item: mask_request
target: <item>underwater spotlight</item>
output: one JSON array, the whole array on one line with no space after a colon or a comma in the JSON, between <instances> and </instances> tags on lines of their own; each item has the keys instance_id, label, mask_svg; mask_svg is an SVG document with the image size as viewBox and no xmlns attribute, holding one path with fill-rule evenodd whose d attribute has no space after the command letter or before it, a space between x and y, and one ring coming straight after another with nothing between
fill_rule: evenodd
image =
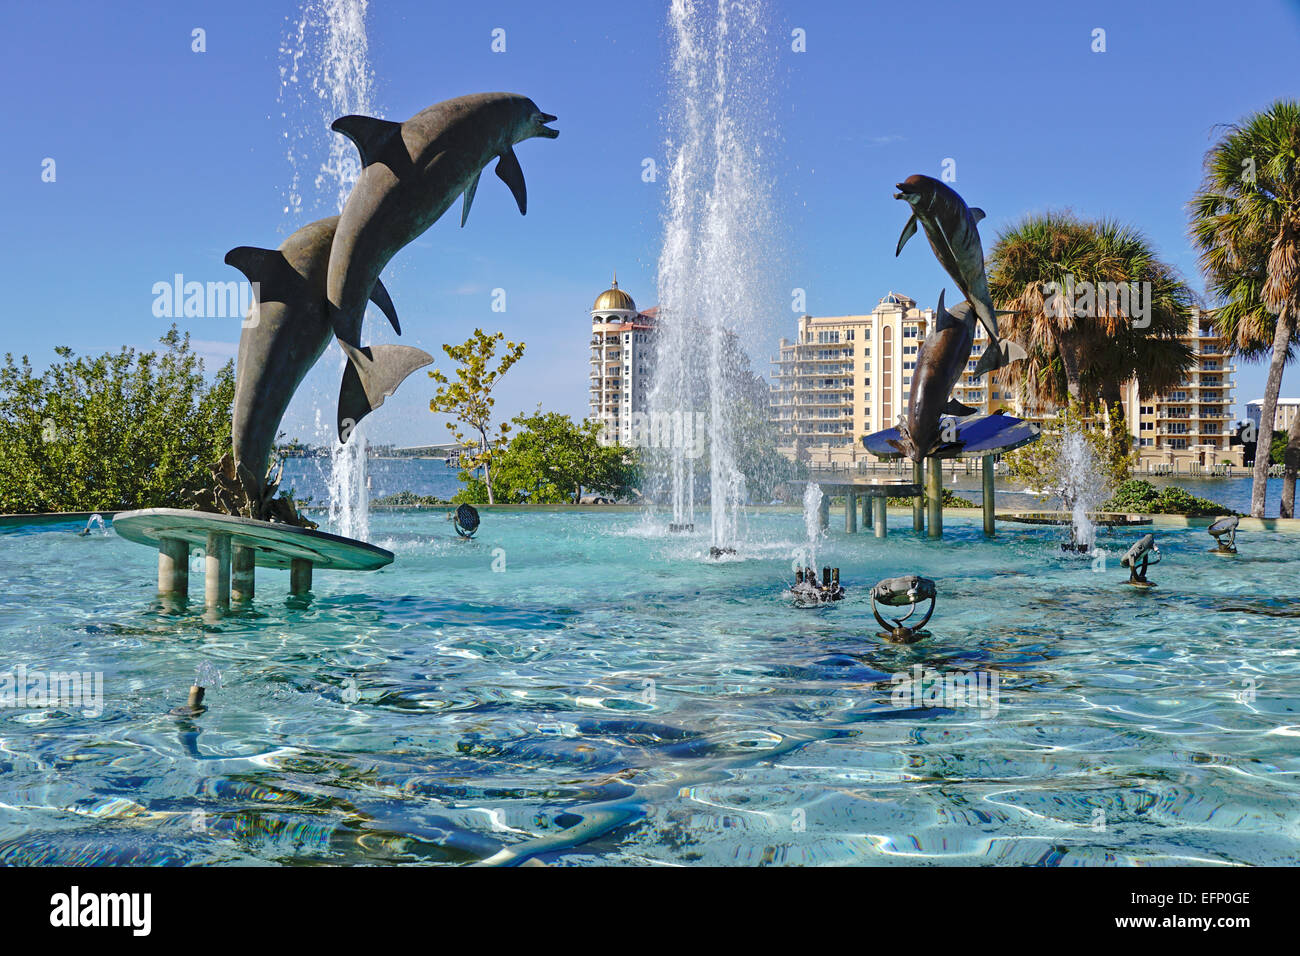
<instances>
[{"instance_id":1,"label":"underwater spotlight","mask_svg":"<svg viewBox=\"0 0 1300 956\"><path fill-rule=\"evenodd\" d=\"M480 523L480 518L476 509L468 504L461 504L454 513L453 522L456 533L461 537L467 539L472 538Z\"/></svg>"},{"instance_id":2,"label":"underwater spotlight","mask_svg":"<svg viewBox=\"0 0 1300 956\"><path fill-rule=\"evenodd\" d=\"M667 530L671 533L694 533L694 523L669 523Z\"/></svg>"},{"instance_id":3,"label":"underwater spotlight","mask_svg":"<svg viewBox=\"0 0 1300 956\"><path fill-rule=\"evenodd\" d=\"M906 575L880 581L871 591L872 608L874 616L884 630L879 636L891 642L909 644L929 635L922 629L929 620L935 608L937 589L934 581L917 575ZM903 617L888 621L880 614L877 604L893 607L909 606L910 610ZM905 623L916 612L917 604L927 600L931 603L920 621L911 625Z\"/></svg>"},{"instance_id":4,"label":"underwater spotlight","mask_svg":"<svg viewBox=\"0 0 1300 956\"><path fill-rule=\"evenodd\" d=\"M1210 553L1225 555L1234 555L1238 553L1235 543L1235 537L1240 520L1239 516L1224 516L1216 518L1207 530L1209 534L1215 538L1216 548L1210 549ZM1227 541L1223 541L1226 535Z\"/></svg>"},{"instance_id":5,"label":"underwater spotlight","mask_svg":"<svg viewBox=\"0 0 1300 956\"><path fill-rule=\"evenodd\" d=\"M844 598L845 590L840 583L840 569L827 566L822 569L822 576L819 583L816 570L810 567L796 570L796 582L787 592L793 600L795 607L802 608L818 607Z\"/></svg>"},{"instance_id":6,"label":"underwater spotlight","mask_svg":"<svg viewBox=\"0 0 1300 956\"><path fill-rule=\"evenodd\" d=\"M710 546L709 553L710 558L717 559L726 556L736 555L736 549L729 547Z\"/></svg>"},{"instance_id":7,"label":"underwater spotlight","mask_svg":"<svg viewBox=\"0 0 1300 956\"><path fill-rule=\"evenodd\" d=\"M1121 566L1130 568L1129 584L1141 588L1150 588L1157 586L1146 579L1147 569L1150 564L1158 564L1161 559L1161 553L1155 544L1154 535L1149 533L1144 536L1128 550L1121 560Z\"/></svg>"}]
</instances>

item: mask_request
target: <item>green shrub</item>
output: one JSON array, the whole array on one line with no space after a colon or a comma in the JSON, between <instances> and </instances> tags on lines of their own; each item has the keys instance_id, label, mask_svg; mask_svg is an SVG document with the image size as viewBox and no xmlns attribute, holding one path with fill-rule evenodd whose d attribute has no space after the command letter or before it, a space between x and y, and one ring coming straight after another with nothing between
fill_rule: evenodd
<instances>
[{"instance_id":1,"label":"green shrub","mask_svg":"<svg viewBox=\"0 0 1300 956\"><path fill-rule=\"evenodd\" d=\"M190 507L191 496L212 486L211 465L230 451L234 376L233 362L225 364L210 382L188 339L173 328L159 340L165 349L139 353L129 348L95 357L78 357L67 347L56 348L57 360L38 375L26 355L19 362L9 353L0 369L0 512L107 511L152 507Z\"/></svg>"},{"instance_id":2,"label":"green shrub","mask_svg":"<svg viewBox=\"0 0 1300 956\"><path fill-rule=\"evenodd\" d=\"M1190 516L1215 516L1238 514L1233 510L1213 501L1196 496L1181 487L1174 486L1158 489L1145 480L1135 479L1122 483L1112 498L1100 507L1104 511L1155 514L1172 514Z\"/></svg>"}]
</instances>

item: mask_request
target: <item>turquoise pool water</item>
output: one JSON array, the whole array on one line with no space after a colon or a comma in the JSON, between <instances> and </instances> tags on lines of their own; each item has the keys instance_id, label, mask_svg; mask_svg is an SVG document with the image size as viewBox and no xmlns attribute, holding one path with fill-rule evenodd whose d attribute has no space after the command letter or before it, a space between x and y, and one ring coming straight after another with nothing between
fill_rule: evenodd
<instances>
[{"instance_id":1,"label":"turquoise pool water","mask_svg":"<svg viewBox=\"0 0 1300 956\"><path fill-rule=\"evenodd\" d=\"M154 605L155 554L112 535L79 537L69 528L0 534L0 673L76 671L102 675L102 714L63 704L0 707L0 864L455 863L530 859L567 864L1293 864L1300 849L1300 668L1295 535L1242 533L1238 558L1212 557L1204 530L1158 531L1164 561L1150 571L1159 588L1144 594L1128 587L1117 559L1136 534L1101 539L1106 562L1062 556L1057 529L1007 527L989 544L971 522L951 521L942 544L897 529L886 541L834 531L818 545L817 562L841 567L849 598L828 610L794 610L781 596L795 548L806 548L801 514L752 513L738 559L708 562L704 537L667 536L638 514L576 512L486 513L477 539L460 542L441 513L374 515L372 540L397 552L396 564L376 574L318 574L310 603L288 604L286 573L261 571L254 610L206 624L200 611L170 616ZM904 648L879 641L866 592L876 580L912 570L937 579L940 597L928 640ZM221 671L206 713L194 720L170 716L201 664ZM926 699L929 675L974 676L997 697Z\"/></svg>"}]
</instances>

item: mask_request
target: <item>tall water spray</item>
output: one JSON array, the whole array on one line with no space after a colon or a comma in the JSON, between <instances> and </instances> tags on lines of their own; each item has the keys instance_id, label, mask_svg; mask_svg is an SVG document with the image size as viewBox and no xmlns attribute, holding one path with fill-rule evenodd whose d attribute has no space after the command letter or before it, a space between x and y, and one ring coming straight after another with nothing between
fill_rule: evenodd
<instances>
[{"instance_id":1,"label":"tall water spray","mask_svg":"<svg viewBox=\"0 0 1300 956\"><path fill-rule=\"evenodd\" d=\"M707 433L711 542L716 547L735 546L741 509L746 497L746 481L737 464L736 421L738 380L735 357L744 347L746 330L764 310L761 294L772 262L767 252L772 218L768 183L763 170L763 134L771 125L767 88L772 65L761 57L766 18L764 0L671 0L668 22L672 45L669 102L668 175L663 244L658 265L659 326L654 385L648 401L651 421L703 424ZM674 524L693 524L697 461L693 444L676 440L657 465L658 490L671 496ZM677 427L675 434L690 434L690 429Z\"/></svg>"},{"instance_id":2,"label":"tall water spray","mask_svg":"<svg viewBox=\"0 0 1300 956\"><path fill-rule=\"evenodd\" d=\"M817 567L817 546L822 536L821 517L821 507L824 495L823 491L816 482L809 481L806 486L803 500L805 528L808 540L805 566Z\"/></svg>"},{"instance_id":3,"label":"tall water spray","mask_svg":"<svg viewBox=\"0 0 1300 956\"><path fill-rule=\"evenodd\" d=\"M1055 466L1055 485L1065 509L1071 512L1074 545L1090 551L1095 543L1095 526L1089 515L1110 495L1108 482L1082 429L1076 422L1068 421L1063 428L1059 459Z\"/></svg>"},{"instance_id":4,"label":"tall water spray","mask_svg":"<svg viewBox=\"0 0 1300 956\"><path fill-rule=\"evenodd\" d=\"M365 19L369 0L305 0L299 17L281 48L281 94L288 158L293 172L284 210L296 230L317 207L326 206L330 214L341 211L361 170L355 146L328 126L341 115L375 113L373 72L370 66ZM364 540L369 534L369 496L367 484L367 442L361 426L354 427L347 443L339 443L333 427L332 409L324 417L328 430L317 429L331 444L331 460L329 522L335 533ZM340 350L335 349L340 376L346 361Z\"/></svg>"}]
</instances>

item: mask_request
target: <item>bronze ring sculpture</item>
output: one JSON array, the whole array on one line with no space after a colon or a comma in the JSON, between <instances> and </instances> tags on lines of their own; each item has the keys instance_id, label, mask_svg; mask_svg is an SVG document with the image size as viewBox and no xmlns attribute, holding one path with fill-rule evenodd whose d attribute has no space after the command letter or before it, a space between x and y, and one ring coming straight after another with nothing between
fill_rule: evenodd
<instances>
[{"instance_id":1,"label":"bronze ring sculpture","mask_svg":"<svg viewBox=\"0 0 1300 956\"><path fill-rule=\"evenodd\" d=\"M911 644L928 635L922 629L930 619L935 609L937 589L933 580L916 575L907 575L880 581L871 591L872 611L883 630L880 636L892 642ZM894 607L910 607L907 614L890 622L881 615L878 604ZM905 624L916 611L918 603L927 600L931 603L920 621L912 625Z\"/></svg>"}]
</instances>

